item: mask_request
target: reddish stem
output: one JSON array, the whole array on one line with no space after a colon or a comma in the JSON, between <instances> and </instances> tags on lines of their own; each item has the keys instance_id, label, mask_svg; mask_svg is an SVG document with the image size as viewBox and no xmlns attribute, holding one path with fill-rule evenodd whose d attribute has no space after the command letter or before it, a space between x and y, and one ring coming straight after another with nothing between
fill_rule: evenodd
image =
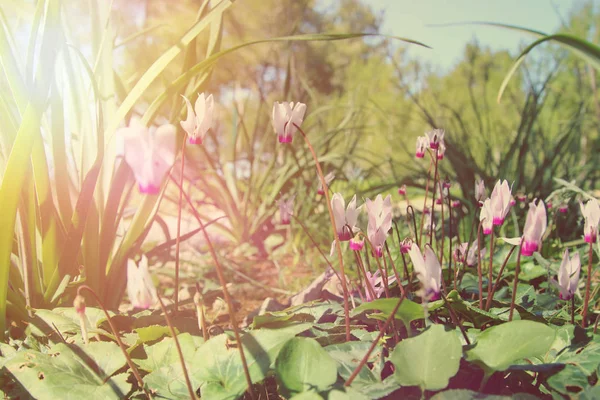
<instances>
[{"instance_id":1,"label":"reddish stem","mask_svg":"<svg viewBox=\"0 0 600 400\"><path fill-rule=\"evenodd\" d=\"M518 251L519 251L517 259L517 263L515 271L515 277L513 286L513 290L509 314L509 321L512 321L513 313L515 304L516 294L518 286L518 277L520 270L521 249L523 241L523 238L522 238L519 245Z\"/></svg>"},{"instance_id":2,"label":"reddish stem","mask_svg":"<svg viewBox=\"0 0 600 400\"><path fill-rule=\"evenodd\" d=\"M380 330L378 335L372 343L370 347L367 352L361 360L359 364L345 383L344 386L349 387L360 371L365 365L372 352L377 345L393 319L397 311L401 305L405 297L403 293L398 302L392 311L390 315L386 321L384 325Z\"/></svg>"},{"instance_id":3,"label":"reddish stem","mask_svg":"<svg viewBox=\"0 0 600 400\"><path fill-rule=\"evenodd\" d=\"M342 289L344 297L344 310L346 333L346 341L350 341L351 336L350 331L350 320L348 298L349 296L346 279L346 275L344 270L343 257L340 240L337 231L329 193L328 186L325 181L323 173L315 151L306 134L298 125L294 124L294 125L302 135L313 157L322 186L325 194L331 225L334 235L340 268Z\"/></svg>"},{"instance_id":4,"label":"reddish stem","mask_svg":"<svg viewBox=\"0 0 600 400\"><path fill-rule=\"evenodd\" d=\"M180 182L179 186L180 190L178 202L178 211L176 237L175 262L175 283L174 304L175 312L178 313L179 299L179 281L180 247L181 218L182 214L183 188L184 173L185 161L185 156L186 136L184 136L183 141L181 152L181 171Z\"/></svg>"}]
</instances>

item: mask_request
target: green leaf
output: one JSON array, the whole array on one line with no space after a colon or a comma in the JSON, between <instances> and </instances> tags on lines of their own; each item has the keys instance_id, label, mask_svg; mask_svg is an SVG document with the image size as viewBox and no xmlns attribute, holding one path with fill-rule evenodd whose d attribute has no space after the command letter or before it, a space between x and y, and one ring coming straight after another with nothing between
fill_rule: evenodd
<instances>
[{"instance_id":1,"label":"green leaf","mask_svg":"<svg viewBox=\"0 0 600 400\"><path fill-rule=\"evenodd\" d=\"M371 346L370 342L355 341L346 343L331 345L324 348L338 364L337 370L339 374L344 380L348 379ZM354 380L352 385L365 385L382 381L366 366L364 366ZM382 346L377 346L370 355L368 362L375 363L380 356L381 358Z\"/></svg>"},{"instance_id":2,"label":"green leaf","mask_svg":"<svg viewBox=\"0 0 600 400\"><path fill-rule=\"evenodd\" d=\"M51 348L47 354L29 350L20 352L4 366L22 386L26 387L30 395L37 399L74 399L88 398L119 399L124 398L131 389L131 384L127 382L128 374L120 374L110 378L111 374L125 365L125 359L119 347L113 343L91 343L85 347L71 346L61 343Z\"/></svg>"},{"instance_id":3,"label":"green leaf","mask_svg":"<svg viewBox=\"0 0 600 400\"><path fill-rule=\"evenodd\" d=\"M579 57L591 64L596 69L600 69L600 48L592 43L570 34L560 33L542 37L531 44L518 56L514 64L505 77L499 90L497 101L499 102L511 78L524 60L528 53L541 44L550 41L555 42L572 51Z\"/></svg>"},{"instance_id":4,"label":"green leaf","mask_svg":"<svg viewBox=\"0 0 600 400\"><path fill-rule=\"evenodd\" d=\"M138 336L138 343L145 343L153 341L159 339L164 336L169 336L171 333L169 327L165 326L157 325L153 325L151 326L138 328L134 329Z\"/></svg>"},{"instance_id":5,"label":"green leaf","mask_svg":"<svg viewBox=\"0 0 600 400\"><path fill-rule=\"evenodd\" d=\"M394 377L401 385L412 386L417 386L427 390L440 390L447 386L450 378L458 373L462 351L462 347L455 331L446 331L443 325L434 325L418 336L404 340L397 344L390 357L391 362L395 365Z\"/></svg>"},{"instance_id":6,"label":"green leaf","mask_svg":"<svg viewBox=\"0 0 600 400\"><path fill-rule=\"evenodd\" d=\"M206 395L206 393L213 393L219 386L223 389L218 391L222 395L228 394L239 397L246 389L246 384L238 348L227 345L228 340L227 335L219 335L212 338L197 350L194 360L199 360L190 375L200 381L209 382L211 385L204 385L201 392L203 397L214 398ZM276 330L261 329L247 333L241 339L244 346L245 354L252 382L258 382L263 380L284 344L298 334L310 328L311 324L304 324Z\"/></svg>"},{"instance_id":7,"label":"green leaf","mask_svg":"<svg viewBox=\"0 0 600 400\"><path fill-rule=\"evenodd\" d=\"M431 400L504 400L518 399L519 400L536 400L538 397L525 393L515 393L510 396L494 395L486 394L470 390L462 389L455 389L438 393L431 398Z\"/></svg>"},{"instance_id":8,"label":"green leaf","mask_svg":"<svg viewBox=\"0 0 600 400\"><path fill-rule=\"evenodd\" d=\"M285 388L293 393L297 393L315 389L319 391L324 391L334 384L337 379L337 363L321 346L317 341L311 338L296 337L288 341L281 350L277 358L275 367L278 378Z\"/></svg>"},{"instance_id":9,"label":"green leaf","mask_svg":"<svg viewBox=\"0 0 600 400\"><path fill-rule=\"evenodd\" d=\"M334 390L330 391L327 400L367 400L376 398L378 397L369 397L351 387L345 387L344 391L338 390Z\"/></svg>"},{"instance_id":10,"label":"green leaf","mask_svg":"<svg viewBox=\"0 0 600 400\"><path fill-rule=\"evenodd\" d=\"M351 316L354 317L366 311L373 310L381 311L379 312L381 313L371 314L370 318L382 320L387 320L387 319L397 304L399 299L390 298L388 299L378 299L371 302L366 302L357 307L351 312ZM424 306L406 299L404 299L401 305L396 312L395 317L403 322L405 326L409 326L412 321L424 318ZM443 302L432 302L427 305L430 312L442 306Z\"/></svg>"},{"instance_id":11,"label":"green leaf","mask_svg":"<svg viewBox=\"0 0 600 400\"><path fill-rule=\"evenodd\" d=\"M144 345L144 348L147 358L143 359L134 359L135 363L143 370L150 372L175 363L180 362L177 350L173 338L168 337L157 343L149 346ZM181 350L184 355L189 355L191 360L191 355L193 355L203 342L202 338L192 336L188 333L182 333L177 336Z\"/></svg>"},{"instance_id":12,"label":"green leaf","mask_svg":"<svg viewBox=\"0 0 600 400\"><path fill-rule=\"evenodd\" d=\"M467 359L480 365L487 374L505 370L512 364L519 360L544 355L550 348L555 338L555 330L541 323L525 320L519 320L506 323L487 329L480 335L474 348L467 351Z\"/></svg>"},{"instance_id":13,"label":"green leaf","mask_svg":"<svg viewBox=\"0 0 600 400\"><path fill-rule=\"evenodd\" d=\"M304 392L297 394L290 398L290 400L323 400L323 397L316 392L314 391L306 391L308 392ZM327 398L330 399L331 397Z\"/></svg>"}]
</instances>

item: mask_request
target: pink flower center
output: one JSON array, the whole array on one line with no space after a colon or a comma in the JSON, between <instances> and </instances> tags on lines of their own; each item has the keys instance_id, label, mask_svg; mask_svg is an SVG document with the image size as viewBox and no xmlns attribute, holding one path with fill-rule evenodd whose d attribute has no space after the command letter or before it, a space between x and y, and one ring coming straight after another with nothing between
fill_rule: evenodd
<instances>
[{"instance_id":1,"label":"pink flower center","mask_svg":"<svg viewBox=\"0 0 600 400\"><path fill-rule=\"evenodd\" d=\"M539 246L537 242L525 241L524 241L521 248L521 255L526 256L532 256L534 252L538 250Z\"/></svg>"},{"instance_id":2,"label":"pink flower center","mask_svg":"<svg viewBox=\"0 0 600 400\"><path fill-rule=\"evenodd\" d=\"M356 241L353 239L351 239L349 243L349 245L350 249L354 251L358 251L362 250L364 246L364 242L362 241Z\"/></svg>"},{"instance_id":3,"label":"pink flower center","mask_svg":"<svg viewBox=\"0 0 600 400\"><path fill-rule=\"evenodd\" d=\"M292 136L290 135L278 135L279 143L291 143L292 141Z\"/></svg>"},{"instance_id":4,"label":"pink flower center","mask_svg":"<svg viewBox=\"0 0 600 400\"><path fill-rule=\"evenodd\" d=\"M190 136L188 140L188 143L191 144L202 144L202 138L200 136L194 137Z\"/></svg>"},{"instance_id":5,"label":"pink flower center","mask_svg":"<svg viewBox=\"0 0 600 400\"><path fill-rule=\"evenodd\" d=\"M504 220L504 218L495 216L494 218L493 216L493 225L497 226L501 226L503 224Z\"/></svg>"},{"instance_id":6,"label":"pink flower center","mask_svg":"<svg viewBox=\"0 0 600 400\"><path fill-rule=\"evenodd\" d=\"M160 191L160 187L156 185L152 184L149 184L145 185L139 184L139 189L141 193L155 195L159 193Z\"/></svg>"}]
</instances>

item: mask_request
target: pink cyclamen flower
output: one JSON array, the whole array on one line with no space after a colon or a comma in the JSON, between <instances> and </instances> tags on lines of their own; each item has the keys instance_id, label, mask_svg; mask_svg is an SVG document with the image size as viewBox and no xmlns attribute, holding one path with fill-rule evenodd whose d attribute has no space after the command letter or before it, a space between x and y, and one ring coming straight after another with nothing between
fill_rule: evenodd
<instances>
[{"instance_id":1,"label":"pink cyclamen flower","mask_svg":"<svg viewBox=\"0 0 600 400\"><path fill-rule=\"evenodd\" d=\"M527 200L527 196L521 193L519 194L517 194L517 200L521 202L525 202Z\"/></svg>"},{"instance_id":2,"label":"pink cyclamen flower","mask_svg":"<svg viewBox=\"0 0 600 400\"><path fill-rule=\"evenodd\" d=\"M289 225L291 220L291 216L293 215L293 210L295 195L290 197L290 198L286 200L280 199L278 201L279 210L280 214L280 223L284 225Z\"/></svg>"},{"instance_id":3,"label":"pink cyclamen flower","mask_svg":"<svg viewBox=\"0 0 600 400\"><path fill-rule=\"evenodd\" d=\"M407 191L407 188L405 184L403 185L399 188L398 189L398 194L401 195L406 195Z\"/></svg>"},{"instance_id":4,"label":"pink cyclamen flower","mask_svg":"<svg viewBox=\"0 0 600 400\"><path fill-rule=\"evenodd\" d=\"M345 201L340 193L334 193L331 200L331 204L333 211L337 233L340 241L349 241L358 229L357 230L356 223L360 209L357 209L356 204L356 195L354 195L352 199L348 204L347 208L345 208Z\"/></svg>"},{"instance_id":5,"label":"pink cyclamen flower","mask_svg":"<svg viewBox=\"0 0 600 400\"><path fill-rule=\"evenodd\" d=\"M384 293L385 289L384 278L387 282L388 286L396 281L396 276L388 277L384 270L384 277L382 278L379 270L378 270L373 274L366 270L366 278L370 284L370 286L373 290L375 295L374 299L372 295L367 282L363 283L365 294L365 300L368 302L375 300L375 298L378 298Z\"/></svg>"},{"instance_id":6,"label":"pink cyclamen flower","mask_svg":"<svg viewBox=\"0 0 600 400\"><path fill-rule=\"evenodd\" d=\"M559 212L564 214L568 212L568 204L564 204L563 202L558 208L558 210Z\"/></svg>"},{"instance_id":7,"label":"pink cyclamen flower","mask_svg":"<svg viewBox=\"0 0 600 400\"><path fill-rule=\"evenodd\" d=\"M521 250L521 255L526 256L532 256L534 252L538 251L540 249L543 235L547 227L547 218L546 209L544 203L541 201L535 199L529 204L529 208L523 232L523 236Z\"/></svg>"},{"instance_id":8,"label":"pink cyclamen flower","mask_svg":"<svg viewBox=\"0 0 600 400\"><path fill-rule=\"evenodd\" d=\"M551 281L559 290L559 296L561 300L571 300L577 290L579 280L581 263L580 260L579 253L576 252L572 258L569 258L569 253L568 249L565 249L560 267L558 273L558 282L551 280Z\"/></svg>"},{"instance_id":9,"label":"pink cyclamen flower","mask_svg":"<svg viewBox=\"0 0 600 400\"><path fill-rule=\"evenodd\" d=\"M493 223L495 226L499 226L503 224L505 218L510 208L511 194L511 190L506 180L503 181L499 180L496 184L494 188L490 197L492 203L490 204L493 217Z\"/></svg>"},{"instance_id":10,"label":"pink cyclamen flower","mask_svg":"<svg viewBox=\"0 0 600 400\"><path fill-rule=\"evenodd\" d=\"M349 245L350 249L354 251L361 251L364 247L364 239L359 235L361 234L356 234L351 240L350 238Z\"/></svg>"},{"instance_id":11,"label":"pink cyclamen flower","mask_svg":"<svg viewBox=\"0 0 600 400\"><path fill-rule=\"evenodd\" d=\"M598 226L600 222L600 206L596 198L588 200L584 207L583 203L580 203L580 208L583 216L585 220L584 223L584 236L585 242L590 243L595 243L597 239L598 230Z\"/></svg>"},{"instance_id":12,"label":"pink cyclamen flower","mask_svg":"<svg viewBox=\"0 0 600 400\"><path fill-rule=\"evenodd\" d=\"M451 205L452 205L452 208L460 208L461 206L461 202L458 200L454 200Z\"/></svg>"},{"instance_id":13,"label":"pink cyclamen flower","mask_svg":"<svg viewBox=\"0 0 600 400\"><path fill-rule=\"evenodd\" d=\"M488 235L492 233L493 225L494 218L491 206L491 199L487 198L483 203L480 214L480 221L482 225L483 234Z\"/></svg>"},{"instance_id":14,"label":"pink cyclamen flower","mask_svg":"<svg viewBox=\"0 0 600 400\"><path fill-rule=\"evenodd\" d=\"M148 259L144 255L137 266L133 260L129 259L127 265L127 291L129 299L134 308L149 309L157 300L157 293L148 269Z\"/></svg>"},{"instance_id":15,"label":"pink cyclamen flower","mask_svg":"<svg viewBox=\"0 0 600 400\"><path fill-rule=\"evenodd\" d=\"M120 147L119 151L123 154L125 160L133 172L141 193L152 194L158 194L164 177L174 163L176 147L176 127L170 124L166 124L159 127L148 129L136 118L132 118L129 127L118 129L116 133Z\"/></svg>"},{"instance_id":16,"label":"pink cyclamen flower","mask_svg":"<svg viewBox=\"0 0 600 400\"><path fill-rule=\"evenodd\" d=\"M401 242L400 249L401 253L403 254L407 254L412 246L413 242L412 239L408 238L406 238Z\"/></svg>"},{"instance_id":17,"label":"pink cyclamen flower","mask_svg":"<svg viewBox=\"0 0 600 400\"><path fill-rule=\"evenodd\" d=\"M449 189L451 187L451 183L449 179L447 177L442 183L442 184L445 189Z\"/></svg>"},{"instance_id":18,"label":"pink cyclamen flower","mask_svg":"<svg viewBox=\"0 0 600 400\"><path fill-rule=\"evenodd\" d=\"M472 267L476 265L479 259L480 259L484 259L485 257L486 251L486 247L482 248L479 254L479 258L478 260L477 255L479 243L478 245L478 239L475 239L471 245L466 256L465 260L467 265Z\"/></svg>"},{"instance_id":19,"label":"pink cyclamen flower","mask_svg":"<svg viewBox=\"0 0 600 400\"><path fill-rule=\"evenodd\" d=\"M437 159L439 160L443 160L445 155L446 147L444 143L442 142L440 142L437 151Z\"/></svg>"},{"instance_id":20,"label":"pink cyclamen flower","mask_svg":"<svg viewBox=\"0 0 600 400\"><path fill-rule=\"evenodd\" d=\"M445 131L442 129L435 129L429 132L426 132L427 138L428 138L429 146L432 150L440 149L440 145L444 144L444 139ZM443 149L445 152L445 145Z\"/></svg>"},{"instance_id":21,"label":"pink cyclamen flower","mask_svg":"<svg viewBox=\"0 0 600 400\"><path fill-rule=\"evenodd\" d=\"M275 101L273 109L272 121L275 132L278 136L279 143L291 143L293 135L302 123L306 110L306 106L304 103L284 102L280 103Z\"/></svg>"},{"instance_id":22,"label":"pink cyclamen flower","mask_svg":"<svg viewBox=\"0 0 600 400\"><path fill-rule=\"evenodd\" d=\"M335 175L333 172L329 172L328 174L324 176L325 183L327 187L328 187L335 177ZM322 184L320 177L318 180L318 186L317 193L320 195L324 195L325 191Z\"/></svg>"},{"instance_id":23,"label":"pink cyclamen flower","mask_svg":"<svg viewBox=\"0 0 600 400\"><path fill-rule=\"evenodd\" d=\"M421 297L425 300L430 301L436 300L440 298L441 288L441 279L442 271L437 257L429 246L426 247L423 255L420 250L414 243L409 251L409 255L411 259L418 278L422 285Z\"/></svg>"},{"instance_id":24,"label":"pink cyclamen flower","mask_svg":"<svg viewBox=\"0 0 600 400\"><path fill-rule=\"evenodd\" d=\"M512 197L511 195L510 204L511 207L516 205L516 201L513 195Z\"/></svg>"},{"instance_id":25,"label":"pink cyclamen flower","mask_svg":"<svg viewBox=\"0 0 600 400\"><path fill-rule=\"evenodd\" d=\"M453 258L456 263L464 263L467 253L468 246L469 242L465 242L461 244L453 251Z\"/></svg>"},{"instance_id":26,"label":"pink cyclamen flower","mask_svg":"<svg viewBox=\"0 0 600 400\"><path fill-rule=\"evenodd\" d=\"M431 213L430 209L426 206L424 207L422 212L427 215Z\"/></svg>"},{"instance_id":27,"label":"pink cyclamen flower","mask_svg":"<svg viewBox=\"0 0 600 400\"><path fill-rule=\"evenodd\" d=\"M392 213L391 196L388 194L384 200L380 193L373 201L366 199L366 205L368 216L368 222L367 235L373 247L373 254L377 257L383 257L383 247L392 225Z\"/></svg>"},{"instance_id":28,"label":"pink cyclamen flower","mask_svg":"<svg viewBox=\"0 0 600 400\"><path fill-rule=\"evenodd\" d=\"M204 93L198 95L198 96L193 109L190 101L186 97L182 95L187 105L187 119L180 122L181 126L188 135L188 142L191 144L202 144L207 132L212 128L214 107L214 103L212 94L207 97L206 98Z\"/></svg>"},{"instance_id":29,"label":"pink cyclamen flower","mask_svg":"<svg viewBox=\"0 0 600 400\"><path fill-rule=\"evenodd\" d=\"M417 139L416 144L416 158L423 158L426 150L429 145L429 141L427 137L423 136L419 136Z\"/></svg>"},{"instance_id":30,"label":"pink cyclamen flower","mask_svg":"<svg viewBox=\"0 0 600 400\"><path fill-rule=\"evenodd\" d=\"M481 181L476 181L475 186L475 198L476 200L480 205L482 201L483 202L486 197L486 191L485 184L483 180L479 180Z\"/></svg>"},{"instance_id":31,"label":"pink cyclamen flower","mask_svg":"<svg viewBox=\"0 0 600 400\"><path fill-rule=\"evenodd\" d=\"M548 201L546 204L546 206L548 210L552 209L552 202Z\"/></svg>"}]
</instances>

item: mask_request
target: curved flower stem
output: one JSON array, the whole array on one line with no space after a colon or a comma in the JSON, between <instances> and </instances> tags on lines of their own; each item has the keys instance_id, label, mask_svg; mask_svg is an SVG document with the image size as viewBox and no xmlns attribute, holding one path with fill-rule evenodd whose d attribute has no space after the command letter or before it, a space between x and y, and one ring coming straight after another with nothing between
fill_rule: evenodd
<instances>
[{"instance_id":1,"label":"curved flower stem","mask_svg":"<svg viewBox=\"0 0 600 400\"><path fill-rule=\"evenodd\" d=\"M176 313L178 312L179 300L179 275L180 253L180 242L181 222L182 210L183 192L184 190L183 185L184 175L185 159L186 135L184 135L182 147L181 152L181 173L179 185L180 190L179 194L178 205L178 214L177 219L176 238L175 261L175 283L174 304L174 308Z\"/></svg>"},{"instance_id":2,"label":"curved flower stem","mask_svg":"<svg viewBox=\"0 0 600 400\"><path fill-rule=\"evenodd\" d=\"M448 188L448 194L447 198L449 217L449 249L448 266L450 277L453 281L454 290L457 290L457 272L459 271L452 272L452 261L453 257L452 252L452 243L453 239L452 224L452 209L450 191ZM458 268L457 264L454 268Z\"/></svg>"},{"instance_id":3,"label":"curved flower stem","mask_svg":"<svg viewBox=\"0 0 600 400\"><path fill-rule=\"evenodd\" d=\"M427 173L427 179L425 189L425 195L423 205L423 215L427 206L426 205L428 196L430 179L430 174L433 164L433 159L430 163ZM421 219L419 236L418 237L417 244L420 248L420 243L422 240L423 229L424 221L424 214ZM413 211L413 218L414 216L414 209ZM417 236L417 234L415 231L415 236Z\"/></svg>"},{"instance_id":4,"label":"curved flower stem","mask_svg":"<svg viewBox=\"0 0 600 400\"><path fill-rule=\"evenodd\" d=\"M479 308L483 310L483 288L482 279L481 256L481 242L480 238L482 226L481 220L477 231L477 240L478 248L477 252L478 268L478 278L479 300Z\"/></svg>"},{"instance_id":5,"label":"curved flower stem","mask_svg":"<svg viewBox=\"0 0 600 400\"><path fill-rule=\"evenodd\" d=\"M589 244L588 259L588 269L587 274L585 295L584 299L584 303L582 313L582 328L587 328L587 314L589 303L590 295L590 291L592 271L593 246L593 244L591 240Z\"/></svg>"},{"instance_id":6,"label":"curved flower stem","mask_svg":"<svg viewBox=\"0 0 600 400\"><path fill-rule=\"evenodd\" d=\"M137 368L131 359L123 343L120 338L119 333L117 329L114 325L110 316L110 315L102 302L99 297L92 288L86 285L78 286L77 293L79 295L81 295L81 291L85 290L89 292L95 299L98 304L103 311L106 317L110 327L120 348L126 359L127 363L135 377L139 387L143 390L149 398L152 398L151 393L145 388L143 380Z\"/></svg>"},{"instance_id":7,"label":"curved flower stem","mask_svg":"<svg viewBox=\"0 0 600 400\"><path fill-rule=\"evenodd\" d=\"M409 280L409 276L407 264L405 257L405 254L401 252L401 256L403 261L404 271L405 273L404 278L407 279L407 287L406 289L409 293L411 290L411 286L412 282L413 281Z\"/></svg>"},{"instance_id":8,"label":"curved flower stem","mask_svg":"<svg viewBox=\"0 0 600 400\"><path fill-rule=\"evenodd\" d=\"M372 352L377 345L390 324L392 322L397 311L401 305L406 295L402 294L398 302L392 311L390 315L383 326L380 330L378 335L372 343L370 347L356 368L348 379L343 385L347 387L350 386L360 371L365 365Z\"/></svg>"},{"instance_id":9,"label":"curved flower stem","mask_svg":"<svg viewBox=\"0 0 600 400\"><path fill-rule=\"evenodd\" d=\"M398 272L394 262L392 258L391 252L390 251L386 241L385 245L386 251L390 260L391 265L397 281L399 287L403 290L402 283Z\"/></svg>"},{"instance_id":10,"label":"curved flower stem","mask_svg":"<svg viewBox=\"0 0 600 400\"><path fill-rule=\"evenodd\" d=\"M239 349L244 372L248 387L248 393L251 399L254 400L254 395L252 389L252 381L250 376L240 335L232 300L227 287L227 283L225 279L222 266L218 259L215 249L208 235L204 224L198 215L197 219L201 227L210 252L216 267L217 274L219 279L228 308L228 310L235 338Z\"/></svg>"},{"instance_id":11,"label":"curved flower stem","mask_svg":"<svg viewBox=\"0 0 600 400\"><path fill-rule=\"evenodd\" d=\"M465 330L455 312L446 297L442 292L441 295L448 310L455 325L456 326L458 326L464 338L467 345L471 344L470 340L467 335Z\"/></svg>"},{"instance_id":12,"label":"curved flower stem","mask_svg":"<svg viewBox=\"0 0 600 400\"><path fill-rule=\"evenodd\" d=\"M430 224L430 232L429 245L432 246L432 244L434 233L433 229L434 213L435 202L436 192L436 186L438 179L437 180L438 168L438 157L437 159L439 148L436 148L433 161L434 163L434 178L432 194L432 200ZM443 236L443 231L442 234Z\"/></svg>"},{"instance_id":13,"label":"curved flower stem","mask_svg":"<svg viewBox=\"0 0 600 400\"><path fill-rule=\"evenodd\" d=\"M302 135L313 157L322 186L325 194L331 225L334 235L340 268L342 288L344 296L344 310L346 333L346 341L350 341L350 322L348 298L349 296L345 275L341 245L337 231L328 188L317 156L315 151L306 134L298 125L294 124L294 125Z\"/></svg>"},{"instance_id":14,"label":"curved flower stem","mask_svg":"<svg viewBox=\"0 0 600 400\"><path fill-rule=\"evenodd\" d=\"M236 342L239 343L238 347L248 387L248 392L252 400L254 400L254 395L252 389L252 384L243 348L241 341L234 308L231 297L227 288L227 283L224 276L223 267L219 261L215 250L206 230L206 228L197 210L192 205L191 201L188 196L184 194L190 205L190 209L193 215L199 224L201 228L210 252L212 259L215 264L218 277L227 305Z\"/></svg>"},{"instance_id":15,"label":"curved flower stem","mask_svg":"<svg viewBox=\"0 0 600 400\"><path fill-rule=\"evenodd\" d=\"M416 217L415 214L414 209L410 204L408 207L407 205L406 211L407 215L409 214L409 210L410 210L410 214L413 222L414 233L415 239L416 242L418 247L420 247L420 242L419 237L417 233Z\"/></svg>"},{"instance_id":16,"label":"curved flower stem","mask_svg":"<svg viewBox=\"0 0 600 400\"><path fill-rule=\"evenodd\" d=\"M509 314L509 321L513 321L512 320L514 309L517 289L518 287L518 276L520 271L520 267L521 249L523 242L523 238L521 238L521 241L519 245L518 251L519 251L517 259L517 263L515 271L515 278L513 286L513 290Z\"/></svg>"},{"instance_id":17,"label":"curved flower stem","mask_svg":"<svg viewBox=\"0 0 600 400\"><path fill-rule=\"evenodd\" d=\"M195 400L197 397L191 383L186 366L185 361L177 336L177 334L173 326L170 318L162 300L161 296L157 294L160 306L164 314L166 322L169 328L175 344L181 364L189 395L191 400Z\"/></svg>"},{"instance_id":18,"label":"curved flower stem","mask_svg":"<svg viewBox=\"0 0 600 400\"><path fill-rule=\"evenodd\" d=\"M575 299L573 295L571 298L571 324L573 325L575 324L574 320L575 312ZM596 331L598 323L598 317L594 326L594 333L595 335ZM599 316L600 318L600 315Z\"/></svg>"},{"instance_id":19,"label":"curved flower stem","mask_svg":"<svg viewBox=\"0 0 600 400\"><path fill-rule=\"evenodd\" d=\"M439 258L440 266L443 266L444 248L444 242L445 238L444 233L444 211L443 192L443 188L441 179L438 173L437 179L438 185L440 191L440 195L441 225L441 245ZM450 285L452 280L451 275L451 270L450 273Z\"/></svg>"},{"instance_id":20,"label":"curved flower stem","mask_svg":"<svg viewBox=\"0 0 600 400\"><path fill-rule=\"evenodd\" d=\"M195 285L197 293L200 297L201 301L201 304L196 304L197 312L197 317L199 320L200 329L202 330L203 338L205 342L209 340L208 330L205 313L204 306L204 301L200 287L199 283L195 281Z\"/></svg>"},{"instance_id":21,"label":"curved flower stem","mask_svg":"<svg viewBox=\"0 0 600 400\"><path fill-rule=\"evenodd\" d=\"M355 258L356 258L359 269L359 270L365 278L365 285L372 299L376 299L376 297L374 289L371 282L368 278L365 271L359 251L354 251Z\"/></svg>"},{"instance_id":22,"label":"curved flower stem","mask_svg":"<svg viewBox=\"0 0 600 400\"><path fill-rule=\"evenodd\" d=\"M387 283L387 279L384 279L384 277L387 278L387 264L386 267L385 274L384 276L384 271L381 264L380 257L377 257L376 252L376 250L372 243L368 238L367 236L361 233L361 235L366 243L367 243L369 248L374 256L375 260L376 260L378 269L382 278L384 289L386 295L386 299L390 297L389 291L389 287ZM385 263L385 259L384 257L384 261Z\"/></svg>"},{"instance_id":23,"label":"curved flower stem","mask_svg":"<svg viewBox=\"0 0 600 400\"><path fill-rule=\"evenodd\" d=\"M493 263L494 241L494 229L492 228L490 239L490 246L489 263L489 267L488 290L488 297L486 302L486 306L485 310L488 311L491 303L491 299L493 290Z\"/></svg>"},{"instance_id":24,"label":"curved flower stem","mask_svg":"<svg viewBox=\"0 0 600 400\"><path fill-rule=\"evenodd\" d=\"M505 259L500 269L493 287L491 295L488 296L488 299L486 305L486 310L489 310L494 294L497 291L500 280L501 280L502 274L507 264L507 263L514 251L517 247L516 246L512 246L511 250L510 250Z\"/></svg>"}]
</instances>

